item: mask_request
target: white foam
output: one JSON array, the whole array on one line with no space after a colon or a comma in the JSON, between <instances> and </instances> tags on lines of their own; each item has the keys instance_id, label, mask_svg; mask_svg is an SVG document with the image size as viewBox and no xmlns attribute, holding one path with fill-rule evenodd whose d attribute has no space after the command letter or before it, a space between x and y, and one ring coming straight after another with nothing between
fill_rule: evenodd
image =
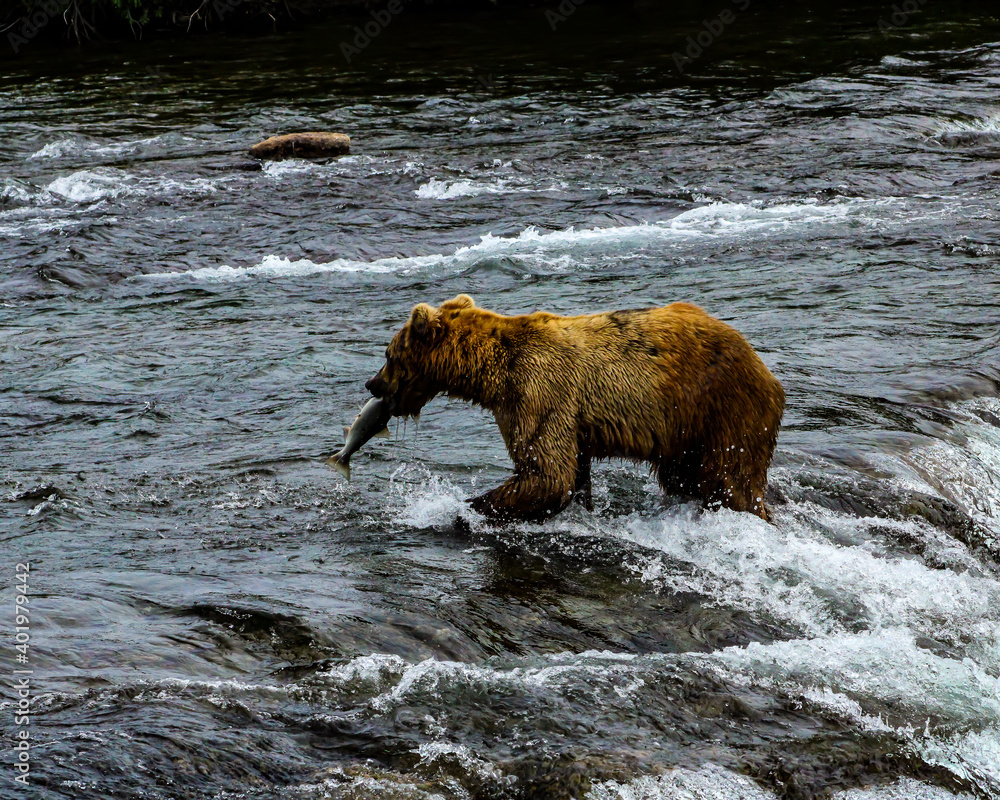
<instances>
[{"instance_id":1,"label":"white foam","mask_svg":"<svg viewBox=\"0 0 1000 800\"><path fill-rule=\"evenodd\" d=\"M347 259L340 259L319 265L307 259L293 260L268 254L258 265L244 268L236 268L225 265L217 267L208 267L177 273L153 273L139 277L148 279L169 280L181 276L198 280L213 282L226 282L257 277L291 277L314 274L318 272L365 272L378 273L405 272L435 263L441 258L437 256L410 258L412 259L392 258L374 262L360 262Z\"/></svg>"},{"instance_id":2,"label":"white foam","mask_svg":"<svg viewBox=\"0 0 1000 800\"><path fill-rule=\"evenodd\" d=\"M763 644L754 643L742 648L728 648L706 656L692 655L688 657L711 663L729 680L770 688L778 687L829 688L832 694L813 693L810 698L834 711L853 717L853 705L843 702L839 694L858 702L877 701L897 709L907 709L913 719L939 718L951 725L1000 722L1000 681L968 657L962 660L944 657L918 646L912 633L902 628Z\"/></svg>"},{"instance_id":3,"label":"white foam","mask_svg":"<svg viewBox=\"0 0 1000 800\"><path fill-rule=\"evenodd\" d=\"M382 714L413 701L413 697L430 694L439 695L455 686L483 691L502 690L531 694L543 688L552 691L568 691L578 686L581 681L595 681L605 684L621 702L638 688L635 672L638 664L657 667L663 658L670 660L673 656L652 656L644 657L604 651L587 651L580 653L566 653L543 656L541 663L532 663L521 666L503 667L430 659L406 666L395 685L369 701L369 706Z\"/></svg>"},{"instance_id":4,"label":"white foam","mask_svg":"<svg viewBox=\"0 0 1000 800\"><path fill-rule=\"evenodd\" d=\"M321 780L297 784L259 794L253 790L236 793L225 792L215 795L216 800L249 800L256 797L267 798L288 798L292 800L343 800L347 798L362 798L374 800L383 798L395 800L448 800L445 795L428 790L426 781L415 780L402 774L373 770L375 776L353 774L338 767L324 770L323 774L329 776ZM448 798L455 797L454 791L448 791Z\"/></svg>"},{"instance_id":5,"label":"white foam","mask_svg":"<svg viewBox=\"0 0 1000 800\"><path fill-rule=\"evenodd\" d=\"M431 765L438 763L457 762L467 774L474 775L480 779L502 784L510 784L517 780L512 776L505 776L501 770L490 762L478 757L466 746L445 741L434 741L420 744L413 752L419 756L422 765Z\"/></svg>"},{"instance_id":6,"label":"white foam","mask_svg":"<svg viewBox=\"0 0 1000 800\"><path fill-rule=\"evenodd\" d=\"M806 506L800 510L810 518L779 517L775 526L748 515L725 511L701 514L694 510L676 512L657 519L634 515L609 526L619 537L670 555L673 561L648 560L640 576L672 591L698 591L721 603L793 626L809 636L830 635L861 627L872 629L903 626L943 641L954 641L972 629L978 633L969 651L1000 665L1000 583L990 578L932 568L913 558L885 555L872 545L846 546L840 537L830 538L826 531L838 530L851 539L862 539L873 521ZM877 520L878 525L898 528L902 534L918 531L918 523Z\"/></svg>"},{"instance_id":7,"label":"white foam","mask_svg":"<svg viewBox=\"0 0 1000 800\"><path fill-rule=\"evenodd\" d=\"M504 181L498 180L489 183L477 182L468 179L455 181L446 181L433 178L426 183L419 186L414 193L418 198L440 200L479 195L486 193L504 193L512 190L507 187Z\"/></svg>"},{"instance_id":8,"label":"white foam","mask_svg":"<svg viewBox=\"0 0 1000 800\"><path fill-rule=\"evenodd\" d=\"M48 185L47 190L52 194L75 203L91 203L105 198L116 197L129 191L129 187L123 175L117 171L84 170L56 179Z\"/></svg>"},{"instance_id":9,"label":"white foam","mask_svg":"<svg viewBox=\"0 0 1000 800\"><path fill-rule=\"evenodd\" d=\"M586 796L586 800L777 800L777 796L753 783L749 778L715 765L706 765L697 770L675 768L660 776L645 776L626 782L610 781L594 785ZM957 795L946 789L921 783L910 778L904 778L889 786L847 790L833 794L831 800L966 800L972 800L972 795L965 794Z\"/></svg>"},{"instance_id":10,"label":"white foam","mask_svg":"<svg viewBox=\"0 0 1000 800\"><path fill-rule=\"evenodd\" d=\"M268 161L264 162L261 168L262 173L270 178L281 179L308 173L320 171L324 166L311 161L302 159L287 159L278 161Z\"/></svg>"},{"instance_id":11,"label":"white foam","mask_svg":"<svg viewBox=\"0 0 1000 800\"><path fill-rule=\"evenodd\" d=\"M49 195L77 204L88 204L123 196L156 196L192 193L202 194L217 191L218 181L198 178L181 181L169 178L137 176L126 171L114 168L99 167L91 170L81 170L54 180L45 188Z\"/></svg>"},{"instance_id":12,"label":"white foam","mask_svg":"<svg viewBox=\"0 0 1000 800\"><path fill-rule=\"evenodd\" d=\"M758 786L749 778L717 765L707 764L697 769L674 768L661 775L639 777L629 781L607 781L593 784L583 800L778 800L776 795ZM342 768L337 767L322 771L322 778L289 787L280 795L304 800L349 797L391 797L400 800L444 800L443 795L435 793L430 789L431 784L423 777L414 778L387 772L377 773L375 777L345 772ZM966 794L957 795L945 789L924 784L909 778L903 778L893 785L843 791L831 795L832 800L973 800L973 796ZM490 765L490 772L479 777L491 779L496 783L516 785L513 776L503 777L498 769ZM236 800L237 795L225 792L217 796L222 800ZM455 787L450 786L449 796L454 795Z\"/></svg>"},{"instance_id":13,"label":"white foam","mask_svg":"<svg viewBox=\"0 0 1000 800\"><path fill-rule=\"evenodd\" d=\"M397 655L373 653L369 655L357 657L341 665L332 665L325 670L313 675L305 681L305 685L322 687L349 688L353 691L365 690L378 693L400 679L410 665Z\"/></svg>"},{"instance_id":14,"label":"white foam","mask_svg":"<svg viewBox=\"0 0 1000 800\"><path fill-rule=\"evenodd\" d=\"M511 185L508 180L498 178L488 182L476 181L468 179L449 181L432 178L426 183L419 186L415 191L415 195L421 199L444 200L488 194L506 194L539 191L555 191L561 187L554 186L545 189Z\"/></svg>"},{"instance_id":15,"label":"white foam","mask_svg":"<svg viewBox=\"0 0 1000 800\"><path fill-rule=\"evenodd\" d=\"M815 687L811 686L805 688L801 693L801 697L810 704L834 713L841 718L851 720L861 729L870 733L887 733L896 730L881 717L866 713L859 702L844 694L835 691L827 687Z\"/></svg>"},{"instance_id":16,"label":"white foam","mask_svg":"<svg viewBox=\"0 0 1000 800\"><path fill-rule=\"evenodd\" d=\"M132 140L106 143L90 141L83 139L61 139L48 143L35 152L28 156L29 160L62 158L70 156L85 156L91 158L121 158L165 143L169 140L192 141L188 138L173 133Z\"/></svg>"},{"instance_id":17,"label":"white foam","mask_svg":"<svg viewBox=\"0 0 1000 800\"><path fill-rule=\"evenodd\" d=\"M1000 680L969 658L960 659L941 656L919 646L911 632L898 629L765 644L754 643L744 648L731 648L709 655L689 654L686 658L710 665L726 680L798 697L870 732L891 731L927 763L939 765L977 784L1000 782ZM876 705L911 721L893 729L886 720L863 711L863 705ZM926 721L922 728L915 728L913 722Z\"/></svg>"},{"instance_id":18,"label":"white foam","mask_svg":"<svg viewBox=\"0 0 1000 800\"><path fill-rule=\"evenodd\" d=\"M951 120L940 122L937 126L937 136L943 138L950 136L963 135L975 138L987 138L1000 137L1000 112L970 120Z\"/></svg>"},{"instance_id":19,"label":"white foam","mask_svg":"<svg viewBox=\"0 0 1000 800\"><path fill-rule=\"evenodd\" d=\"M625 255L652 244L683 246L702 243L708 239L777 235L803 226L832 225L859 220L875 220L897 209L898 201L891 199L875 201L845 199L827 204L810 202L773 205L730 203L714 203L684 212L669 221L647 224L578 230L574 229L543 233L530 226L515 237L482 236L478 244L458 248L454 253L409 257L394 257L367 262L340 259L320 264L304 259L294 261L270 254L259 264L247 267L210 267L175 273L159 273L142 276L146 278L227 281L256 277L298 276L329 272L408 273L445 265L464 270L484 258L514 256L542 265L558 264L565 269L568 257L579 264L608 253Z\"/></svg>"},{"instance_id":20,"label":"white foam","mask_svg":"<svg viewBox=\"0 0 1000 800\"><path fill-rule=\"evenodd\" d=\"M59 158L78 151L78 143L73 140L60 140L47 144L37 151L28 156L29 159L54 158Z\"/></svg>"},{"instance_id":21,"label":"white foam","mask_svg":"<svg viewBox=\"0 0 1000 800\"><path fill-rule=\"evenodd\" d=\"M586 796L586 800L777 800L776 795L757 786L751 779L716 765L708 764L697 770L678 768L669 770L666 774L657 776L645 776L626 782L608 781L593 785Z\"/></svg>"},{"instance_id":22,"label":"white foam","mask_svg":"<svg viewBox=\"0 0 1000 800\"><path fill-rule=\"evenodd\" d=\"M973 800L973 796L965 793L956 794L944 788L924 784L910 778L904 778L889 786L860 789L853 789L837 793L832 796L832 800L966 800Z\"/></svg>"},{"instance_id":23,"label":"white foam","mask_svg":"<svg viewBox=\"0 0 1000 800\"><path fill-rule=\"evenodd\" d=\"M501 687L527 692L543 687L570 688L582 678L597 677L608 682L609 686L628 687L634 683L631 665L640 660L636 655L597 651L546 655L541 663L503 668L432 659L411 663L395 655L377 653L356 657L344 663L331 665L296 682L275 684L246 682L235 679L204 680L180 678L142 679L128 683L129 697L139 702L161 702L183 695L192 695L220 705L229 701L276 698L321 699L324 703L339 705L336 692L348 692L354 702L367 696L367 706L380 713L392 711L416 694L438 694L444 688L452 686L494 688ZM122 688L109 688L94 694L87 702L93 707L101 706L118 697ZM39 701L47 708L68 695L52 692ZM0 701L0 710L11 708L11 701Z\"/></svg>"},{"instance_id":24,"label":"white foam","mask_svg":"<svg viewBox=\"0 0 1000 800\"><path fill-rule=\"evenodd\" d=\"M325 176L336 175L351 175L362 180L368 177L386 175L411 175L422 171L423 163L408 161L400 162L397 158L381 156L361 155L346 155L330 160L316 160L292 158L275 161L264 161L261 166L261 172L266 178L276 181L299 178L311 175Z\"/></svg>"},{"instance_id":25,"label":"white foam","mask_svg":"<svg viewBox=\"0 0 1000 800\"><path fill-rule=\"evenodd\" d=\"M84 220L76 217L60 215L49 218L36 216L20 223L0 224L0 236L15 237L22 237L55 231L64 232L74 227L89 224ZM118 216L106 216L102 218L102 225L113 225L118 223ZM4 218L4 214L0 212L0 219Z\"/></svg>"},{"instance_id":26,"label":"white foam","mask_svg":"<svg viewBox=\"0 0 1000 800\"><path fill-rule=\"evenodd\" d=\"M27 204L37 199L37 193L31 191L27 185L20 181L8 178L4 180L0 187L0 203L8 203Z\"/></svg>"},{"instance_id":27,"label":"white foam","mask_svg":"<svg viewBox=\"0 0 1000 800\"><path fill-rule=\"evenodd\" d=\"M904 454L899 459L924 481L931 491L956 503L987 528L995 531L1000 530L1000 428L984 421L976 414L981 412L1000 418L1000 398L981 397L958 404L951 409L952 413L960 418L957 428L963 435L957 444L943 439Z\"/></svg>"},{"instance_id":28,"label":"white foam","mask_svg":"<svg viewBox=\"0 0 1000 800\"><path fill-rule=\"evenodd\" d=\"M357 657L345 663L332 665L305 678L301 682L275 683L251 683L235 679L202 680L182 678L140 679L129 683L123 687L108 687L88 696L87 706L95 708L118 702L122 691L127 691L129 698L138 702L158 702L169 701L181 696L194 696L218 706L224 706L234 702L245 704L255 700L280 699L289 698L315 700L317 695L325 702L335 702L337 692L343 692L353 696L366 694L376 698L392 690L415 666L392 654L374 654ZM75 696L59 692L50 692L35 698L40 708L50 708L68 697L79 699ZM14 706L8 701L0 701L0 711Z\"/></svg>"},{"instance_id":29,"label":"white foam","mask_svg":"<svg viewBox=\"0 0 1000 800\"><path fill-rule=\"evenodd\" d=\"M956 733L941 739L925 736L914 749L929 763L941 766L973 784L985 788L992 783L994 798L998 793L995 788L1000 786L1000 727L995 722L982 730L973 730L967 733Z\"/></svg>"},{"instance_id":30,"label":"white foam","mask_svg":"<svg viewBox=\"0 0 1000 800\"><path fill-rule=\"evenodd\" d=\"M404 466L394 471L390 483L390 496L398 497L401 507L393 511L393 517L395 521L404 525L420 528L452 524L458 516L469 519L476 516L469 508L466 502L466 493L450 482L438 476L427 474L422 481L418 491L410 491L408 485L399 483L402 476L410 470Z\"/></svg>"},{"instance_id":31,"label":"white foam","mask_svg":"<svg viewBox=\"0 0 1000 800\"><path fill-rule=\"evenodd\" d=\"M930 62L919 60L915 60L899 56L889 55L882 58L880 65L884 67L896 68L901 67L907 68L918 67L925 67L930 65Z\"/></svg>"}]
</instances>

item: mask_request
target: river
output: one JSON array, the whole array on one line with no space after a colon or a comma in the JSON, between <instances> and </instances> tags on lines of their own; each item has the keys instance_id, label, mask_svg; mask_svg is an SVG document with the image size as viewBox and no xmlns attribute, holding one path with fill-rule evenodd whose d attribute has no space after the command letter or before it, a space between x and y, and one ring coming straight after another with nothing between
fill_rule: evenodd
<instances>
[{"instance_id":1,"label":"river","mask_svg":"<svg viewBox=\"0 0 1000 800\"><path fill-rule=\"evenodd\" d=\"M1000 797L1000 22L987 6L931 4L892 20L892 5L858 4L851 12L741 0L689 15L583 6L556 20L539 8L463 17L403 11L354 54L352 20L254 39L225 36L49 52L29 42L0 78L0 494L5 642L1 706L4 797L227 800L815 798L886 800ZM741 330L785 387L789 400L770 477L774 523L663 497L644 468L612 461L595 468L595 512L573 508L544 524L489 529L470 516L463 499L504 480L511 467L495 424L481 409L441 399L355 456L350 483L324 464L363 401L388 341L417 302L437 303L464 291L492 311L577 313L691 301ZM328 162L253 163L245 149L267 134L335 129L353 137L352 155ZM30 669L30 782L15 784L17 688L12 670ZM14 650L15 564L30 564L28 645Z\"/></svg>"}]
</instances>

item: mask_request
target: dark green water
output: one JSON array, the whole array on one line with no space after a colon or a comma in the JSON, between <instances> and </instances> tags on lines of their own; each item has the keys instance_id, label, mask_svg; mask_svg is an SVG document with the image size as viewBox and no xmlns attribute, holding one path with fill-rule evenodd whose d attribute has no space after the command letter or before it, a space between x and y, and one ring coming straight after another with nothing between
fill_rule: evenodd
<instances>
[{"instance_id":1,"label":"dark green water","mask_svg":"<svg viewBox=\"0 0 1000 800\"><path fill-rule=\"evenodd\" d=\"M0 466L5 616L0 795L35 798L586 798L901 798L1000 797L1000 277L1000 20L992 8L928 3L883 37L877 24L893 7L824 8L760 3L740 11L690 64L674 59L727 4L683 13L582 7L552 28L542 9L460 19L441 11L396 19L348 64L340 49L355 21L258 39L210 38L54 52L25 48L0 85ZM643 470L612 462L597 469L595 513L572 509L546 524L490 531L468 514L463 499L505 479L510 467L494 422L477 409L439 399L391 442L374 441L354 458L351 484L323 465L362 401L389 339L418 301L437 303L462 291L494 311L574 313L691 300L742 330L785 386L789 402L772 472L775 524L664 499ZM331 163L284 162L253 169L244 149L267 134L304 129L342 130L354 137L353 155ZM16 694L13 669L32 671L30 785L13 782ZM31 564L29 663L18 666L13 641L15 564Z\"/></svg>"}]
</instances>

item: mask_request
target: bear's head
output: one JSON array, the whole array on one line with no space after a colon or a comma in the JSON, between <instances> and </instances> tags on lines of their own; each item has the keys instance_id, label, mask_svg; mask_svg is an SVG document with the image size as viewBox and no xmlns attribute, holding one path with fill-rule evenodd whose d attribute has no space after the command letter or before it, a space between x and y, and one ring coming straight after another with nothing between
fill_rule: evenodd
<instances>
[{"instance_id":1,"label":"bear's head","mask_svg":"<svg viewBox=\"0 0 1000 800\"><path fill-rule=\"evenodd\" d=\"M401 330L396 333L386 350L386 364L364 385L374 396L388 401L393 416L417 416L425 404L446 388L441 377L441 363L450 349L447 344L452 325L459 311L476 306L468 295L459 295L435 308L423 302L414 307L408 320Z\"/></svg>"}]
</instances>

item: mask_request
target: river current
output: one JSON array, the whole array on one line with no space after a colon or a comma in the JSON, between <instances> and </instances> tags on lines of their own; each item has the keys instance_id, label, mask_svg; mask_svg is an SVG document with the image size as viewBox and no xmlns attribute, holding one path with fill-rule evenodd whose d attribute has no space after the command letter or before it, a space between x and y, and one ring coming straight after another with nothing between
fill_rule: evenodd
<instances>
[{"instance_id":1,"label":"river current","mask_svg":"<svg viewBox=\"0 0 1000 800\"><path fill-rule=\"evenodd\" d=\"M694 60L676 59L719 9L688 16L582 7L560 21L532 8L503 17L396 19L347 63L339 44L354 37L352 23L255 39L227 37L19 55L0 84L0 495L4 613L1 792L4 797L245 800L794 798L887 799L1000 798L1000 23L994 11L922 9L891 23L892 5L841 12L733 5L735 16ZM595 467L595 512L573 508L544 524L490 529L468 512L464 499L504 480L511 468L493 420L478 408L441 399L356 455L350 483L324 464L366 397L364 384L415 302L437 303L464 291L492 311L577 313L692 301L742 331L785 387L789 400L769 481L774 523L663 497L644 468L612 461ZM253 163L245 148L267 134L332 129L353 136L352 155L326 162ZM30 669L30 783L14 783L16 754L16 668ZM14 650L15 564L30 563L30 646Z\"/></svg>"}]
</instances>

